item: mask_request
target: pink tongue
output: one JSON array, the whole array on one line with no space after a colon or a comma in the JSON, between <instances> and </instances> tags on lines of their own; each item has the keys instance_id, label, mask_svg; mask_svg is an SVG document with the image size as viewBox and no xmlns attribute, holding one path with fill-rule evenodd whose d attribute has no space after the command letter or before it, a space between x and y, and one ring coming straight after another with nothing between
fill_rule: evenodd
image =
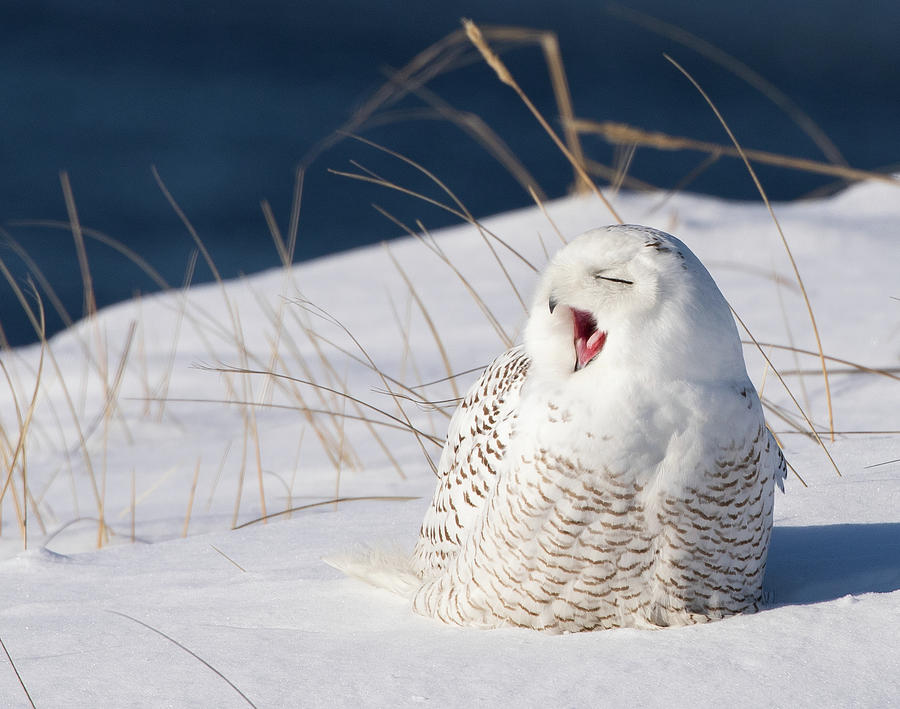
<instances>
[{"instance_id":1,"label":"pink tongue","mask_svg":"<svg viewBox=\"0 0 900 709\"><path fill-rule=\"evenodd\" d=\"M607 333L597 330L587 339L580 337L575 340L575 347L578 364L578 369L582 368L594 358L600 351L605 343Z\"/></svg>"}]
</instances>

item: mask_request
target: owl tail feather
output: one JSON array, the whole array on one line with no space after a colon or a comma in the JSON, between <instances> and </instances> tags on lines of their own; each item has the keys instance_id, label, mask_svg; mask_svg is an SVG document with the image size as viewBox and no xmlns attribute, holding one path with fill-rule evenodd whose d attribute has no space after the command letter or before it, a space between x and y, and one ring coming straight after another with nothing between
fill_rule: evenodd
<instances>
[{"instance_id":1,"label":"owl tail feather","mask_svg":"<svg viewBox=\"0 0 900 709\"><path fill-rule=\"evenodd\" d=\"M423 583L414 572L410 555L397 549L388 550L380 549L364 548L353 552L342 553L323 558L323 562L347 575L363 581L371 585L391 592L410 599Z\"/></svg>"}]
</instances>

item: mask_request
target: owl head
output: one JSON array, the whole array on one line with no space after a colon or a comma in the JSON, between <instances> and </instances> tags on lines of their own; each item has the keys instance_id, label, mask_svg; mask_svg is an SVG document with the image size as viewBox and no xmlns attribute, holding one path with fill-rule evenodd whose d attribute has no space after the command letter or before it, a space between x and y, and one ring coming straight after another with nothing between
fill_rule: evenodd
<instances>
[{"instance_id":1,"label":"owl head","mask_svg":"<svg viewBox=\"0 0 900 709\"><path fill-rule=\"evenodd\" d=\"M588 231L570 242L555 255L541 277L524 335L525 348L532 360L532 374L555 379L566 377L585 382L598 371L617 371L638 376L655 374L688 379L747 379L739 337L728 305L706 268L682 242L668 234L645 226L615 225Z\"/></svg>"}]
</instances>

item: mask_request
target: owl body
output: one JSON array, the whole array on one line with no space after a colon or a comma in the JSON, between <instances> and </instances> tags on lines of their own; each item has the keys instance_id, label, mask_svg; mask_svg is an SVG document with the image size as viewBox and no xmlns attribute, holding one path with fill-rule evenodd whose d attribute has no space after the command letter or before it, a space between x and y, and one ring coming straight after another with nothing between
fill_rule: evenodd
<instances>
[{"instance_id":1,"label":"owl body","mask_svg":"<svg viewBox=\"0 0 900 709\"><path fill-rule=\"evenodd\" d=\"M760 402L746 374L736 330L725 300L700 262L674 237L642 227L611 227L581 236L557 255L543 276L526 330L525 344L500 356L484 371L453 417L439 467L439 482L413 557L413 569L420 582L412 598L415 611L454 624L488 627L511 625L557 632L623 627L658 627L703 622L759 608L771 525L774 487L784 476L784 461L766 427Z\"/></svg>"}]
</instances>

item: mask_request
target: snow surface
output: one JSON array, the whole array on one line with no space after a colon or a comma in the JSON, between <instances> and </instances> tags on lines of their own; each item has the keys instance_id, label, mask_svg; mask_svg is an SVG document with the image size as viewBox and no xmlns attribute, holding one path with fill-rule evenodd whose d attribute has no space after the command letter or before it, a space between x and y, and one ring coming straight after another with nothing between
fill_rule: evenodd
<instances>
[{"instance_id":1,"label":"snow surface","mask_svg":"<svg viewBox=\"0 0 900 709\"><path fill-rule=\"evenodd\" d=\"M844 476L839 477L819 446L776 415L767 415L797 473L778 497L767 579L770 606L762 612L696 627L655 631L620 630L551 637L524 630L482 631L447 627L412 614L404 600L340 575L320 558L362 545L412 547L434 482L420 446L409 433L379 425L385 447L358 420L316 415L342 464L332 465L316 430L297 409L220 403L226 399L318 408L356 415L352 403L260 375L221 374L190 366L199 363L268 368L346 391L398 416L397 409L346 333L296 301L307 298L342 322L383 372L410 384L447 376L430 329L385 249L373 247L230 283L153 296L113 307L53 339L44 355L41 386L24 449L30 496L27 551L14 512L24 484L18 464L2 502L0 636L37 707L104 706L615 706L897 706L900 695L900 434L853 431L900 431L900 381L831 363L836 440L827 446ZM872 367L897 367L900 356L900 192L888 185L865 184L826 200L775 206L811 298L826 354ZM659 227L678 235L707 264L726 296L759 341L815 350L815 340L784 249L764 206L679 195L659 206L663 196L621 194L615 202L625 220ZM407 238L389 246L434 322L455 373L484 365L505 346L457 276L423 244ZM466 226L435 233L436 241L514 339L524 323L524 311L476 229ZM41 356L38 346L1 354L11 385L0 388L0 420L12 450L30 403ZM528 210L487 219L486 225L538 266L560 242L541 212ZM810 370L784 376L820 430L827 428L827 410L817 358L766 348L779 370ZM594 198L575 197L548 204L549 215L567 238L610 220ZM748 370L767 400L798 422L797 410L757 352L747 346ZM339 497L404 496L413 500L360 500L317 506L231 531L261 516L263 488L267 513ZM0 669L0 706L29 705L9 662ZM404 401L414 423L441 439L448 420L441 413ZM534 272L501 246L495 246L527 303ZM323 365L300 323L307 323L346 353L319 339L333 370ZM126 361L111 415L102 414L121 359ZM96 551L100 500L111 534ZM432 401L455 396L449 383L425 388ZM461 390L478 375L460 376ZM408 322L408 349L400 332Z\"/></svg>"}]
</instances>

